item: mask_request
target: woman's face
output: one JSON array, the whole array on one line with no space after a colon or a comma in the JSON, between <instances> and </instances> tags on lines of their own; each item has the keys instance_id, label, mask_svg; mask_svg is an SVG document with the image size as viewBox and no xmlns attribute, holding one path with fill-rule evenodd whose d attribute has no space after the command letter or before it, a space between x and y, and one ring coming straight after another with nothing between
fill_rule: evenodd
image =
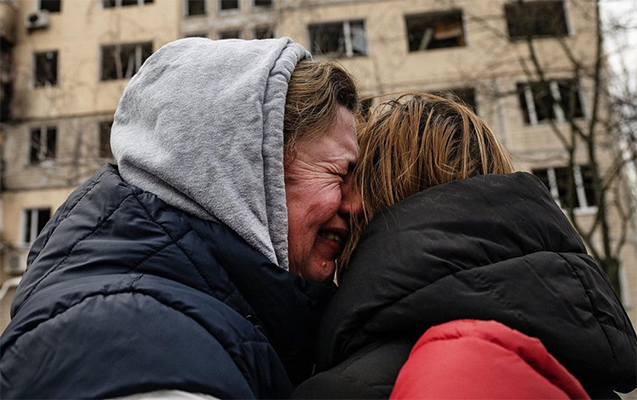
<instances>
[{"instance_id":1,"label":"woman's face","mask_svg":"<svg viewBox=\"0 0 637 400\"><path fill-rule=\"evenodd\" d=\"M335 261L342 251L349 234L349 216L352 210L349 200L349 188L351 171L357 160L358 152L355 121L352 113L344 107L339 106L336 123L331 130L315 138L298 143L294 160L286 166L285 175L286 198L288 210L288 235L290 271L304 278L316 281L325 281L333 278L335 267Z\"/></svg>"}]
</instances>

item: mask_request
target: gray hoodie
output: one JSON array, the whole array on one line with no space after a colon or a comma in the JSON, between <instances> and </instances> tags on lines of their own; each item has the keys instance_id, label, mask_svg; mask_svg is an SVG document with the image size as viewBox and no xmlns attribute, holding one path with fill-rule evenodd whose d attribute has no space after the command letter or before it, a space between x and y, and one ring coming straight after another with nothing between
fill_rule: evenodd
<instances>
[{"instance_id":1,"label":"gray hoodie","mask_svg":"<svg viewBox=\"0 0 637 400\"><path fill-rule=\"evenodd\" d=\"M215 41L201 38L188 38L167 44L151 56L130 81L119 103L112 130L111 146L123 180L154 194L172 206L208 220L218 220L227 225L273 262L288 270L287 219L283 167L283 129L284 107L289 79L298 61L310 57L308 52L289 38L254 41L230 40Z\"/></svg>"}]
</instances>

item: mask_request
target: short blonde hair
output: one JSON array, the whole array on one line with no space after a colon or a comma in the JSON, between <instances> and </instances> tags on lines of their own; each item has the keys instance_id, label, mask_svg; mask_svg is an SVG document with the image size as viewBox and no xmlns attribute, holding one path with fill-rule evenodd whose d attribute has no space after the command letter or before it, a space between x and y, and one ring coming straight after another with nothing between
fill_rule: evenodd
<instances>
[{"instance_id":1,"label":"short blonde hair","mask_svg":"<svg viewBox=\"0 0 637 400\"><path fill-rule=\"evenodd\" d=\"M435 95L423 93L412 93L402 95L377 107L364 125L360 127L358 136L360 149L358 164L352 178L352 191L360 196L362 204L362 215L352 217L352 234L338 265L346 266L363 229L377 213L414 194L434 186L478 175L512 173L514 169L508 154L486 123L466 106Z\"/></svg>"},{"instance_id":2,"label":"short blonde hair","mask_svg":"<svg viewBox=\"0 0 637 400\"><path fill-rule=\"evenodd\" d=\"M358 104L358 96L355 82L351 75L335 62L306 60L298 63L290 79L286 99L284 121L284 146L286 162L290 162L294 155L296 145L299 141L313 138L329 131L336 122L338 106L343 106L356 115Z\"/></svg>"}]
</instances>

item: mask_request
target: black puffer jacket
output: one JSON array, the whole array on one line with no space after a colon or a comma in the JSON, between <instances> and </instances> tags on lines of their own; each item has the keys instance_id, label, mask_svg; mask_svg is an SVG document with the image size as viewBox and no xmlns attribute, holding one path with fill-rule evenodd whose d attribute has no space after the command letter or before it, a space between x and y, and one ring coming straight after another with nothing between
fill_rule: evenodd
<instances>
[{"instance_id":1,"label":"black puffer jacket","mask_svg":"<svg viewBox=\"0 0 637 400\"><path fill-rule=\"evenodd\" d=\"M365 232L348 268L342 275L340 288L327 310L319 335L317 375L296 389L294 398L388 398L399 370L417 338L432 326L458 319L497 320L528 335L539 338L553 356L578 378L593 398L616 398L612 391L628 392L636 387L637 342L632 325L602 270L588 255L581 240L540 181L525 172L509 175L489 175L450 183L432 188L411 197L375 217Z\"/></svg>"},{"instance_id":2,"label":"black puffer jacket","mask_svg":"<svg viewBox=\"0 0 637 400\"><path fill-rule=\"evenodd\" d=\"M306 281L280 269L224 225L200 219L173 208L155 196L122 181L115 167L110 165L103 168L73 193L59 209L32 246L28 269L15 296L12 309L13 319L1 338L0 359L0 393L2 398L95 398L114 397L165 389L207 394L220 398L286 398L292 389L292 381L307 378L312 366L310 344L323 306L333 291L330 286Z\"/></svg>"}]
</instances>

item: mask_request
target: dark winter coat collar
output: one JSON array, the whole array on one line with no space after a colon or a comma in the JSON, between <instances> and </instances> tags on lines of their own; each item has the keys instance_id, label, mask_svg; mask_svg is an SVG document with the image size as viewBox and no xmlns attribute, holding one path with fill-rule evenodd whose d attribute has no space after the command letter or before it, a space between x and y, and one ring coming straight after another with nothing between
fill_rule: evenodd
<instances>
[{"instance_id":1,"label":"dark winter coat collar","mask_svg":"<svg viewBox=\"0 0 637 400\"><path fill-rule=\"evenodd\" d=\"M635 332L618 299L598 265L587 255L583 243L541 182L530 174L517 173L510 175L488 175L441 185L412 196L375 217L364 233L348 268L341 276L341 286L329 307L319 334L318 370L327 370L370 343L397 338L418 337L429 327L451 320L467 318L497 320L528 335L540 338L549 351L578 378L592 395L631 390L636 386L636 345Z\"/></svg>"}]
</instances>

